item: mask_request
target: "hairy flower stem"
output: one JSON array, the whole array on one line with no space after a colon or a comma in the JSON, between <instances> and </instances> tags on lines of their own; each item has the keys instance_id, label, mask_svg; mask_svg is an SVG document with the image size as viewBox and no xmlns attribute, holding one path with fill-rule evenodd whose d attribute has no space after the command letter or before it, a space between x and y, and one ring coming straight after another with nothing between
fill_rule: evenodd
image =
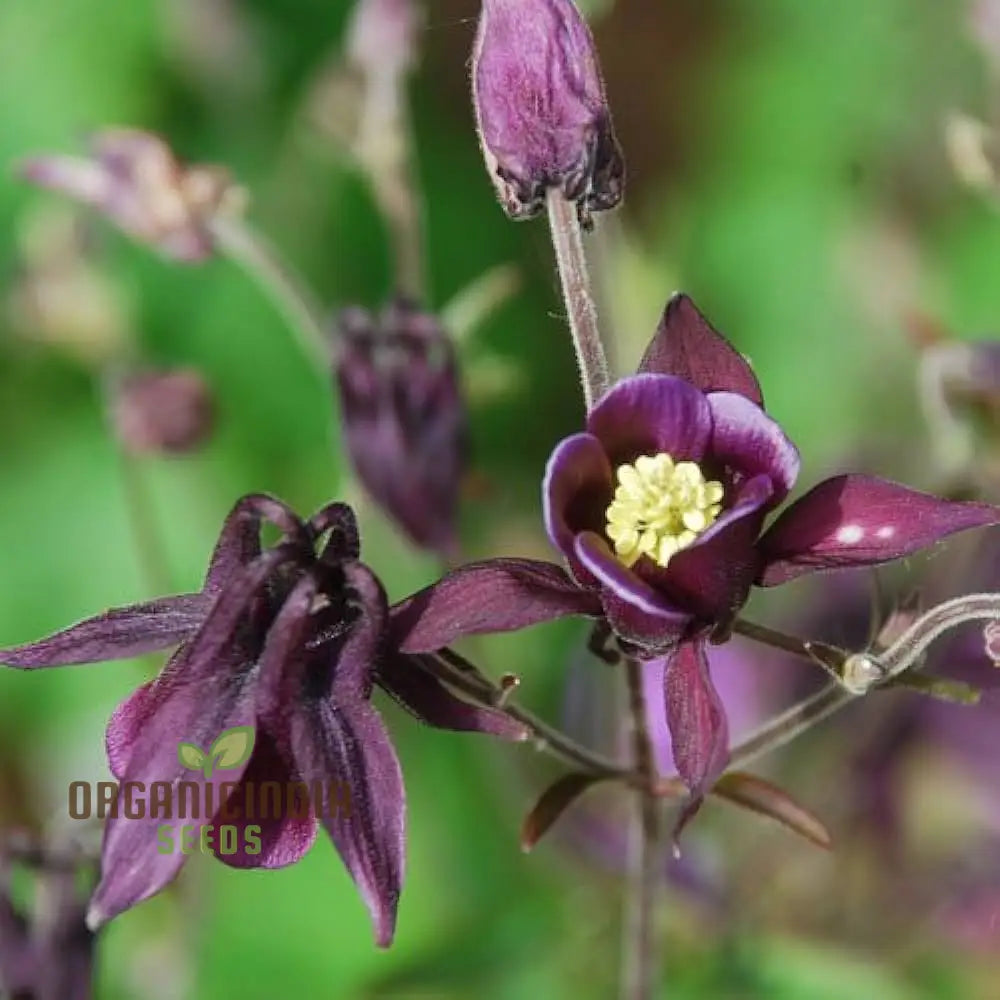
<instances>
[{"instance_id":1,"label":"hairy flower stem","mask_svg":"<svg viewBox=\"0 0 1000 1000\"><path fill-rule=\"evenodd\" d=\"M654 941L655 900L659 854L659 803L652 789L657 777L654 754L649 732L642 678L642 663L628 656L625 662L632 736L634 766L644 785L636 794L636 807L630 825L628 871L625 902L626 910L623 926L621 988L621 1000L648 1000L653 996L656 963Z\"/></svg>"},{"instance_id":2,"label":"hairy flower stem","mask_svg":"<svg viewBox=\"0 0 1000 1000\"><path fill-rule=\"evenodd\" d=\"M211 230L220 250L246 271L278 308L297 340L301 350L322 380L324 388L328 390L331 360L322 313L312 294L295 274L281 262L276 252L265 240L262 235L240 220L219 215L212 219Z\"/></svg>"},{"instance_id":3,"label":"hairy flower stem","mask_svg":"<svg viewBox=\"0 0 1000 1000\"><path fill-rule=\"evenodd\" d=\"M546 197L549 224L564 301L579 367L586 408L590 411L607 389L610 381L608 364L598 325L596 308L591 291L587 264L582 241L582 232L576 205L566 200L561 191L550 187Z\"/></svg>"}]
</instances>

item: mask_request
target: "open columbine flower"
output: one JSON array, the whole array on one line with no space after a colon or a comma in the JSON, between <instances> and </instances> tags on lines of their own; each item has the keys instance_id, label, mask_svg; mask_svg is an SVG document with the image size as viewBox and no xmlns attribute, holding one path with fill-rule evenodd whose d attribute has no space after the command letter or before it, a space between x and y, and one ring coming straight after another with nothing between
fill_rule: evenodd
<instances>
[{"instance_id":1,"label":"open columbine flower","mask_svg":"<svg viewBox=\"0 0 1000 1000\"><path fill-rule=\"evenodd\" d=\"M114 713L107 730L108 763L119 782L119 811L107 821L102 852L102 877L91 902L89 921L94 927L160 891L180 870L186 853L161 849L229 824L236 850L218 851L221 837L205 837L222 860L237 867L279 867L299 861L309 849L322 822L372 912L377 943L390 944L403 877L405 798L398 759L382 722L369 700L376 683L425 723L521 740L526 731L502 714L460 701L429 673L422 658L403 656L388 644L389 611L381 584L360 559L355 515L343 504L330 504L305 522L275 498L256 495L242 498L224 523L202 591L113 610L34 643L0 651L0 662L25 669L124 658L174 646L179 647L158 677L133 693ZM197 800L218 803L217 812L135 816L125 789L183 781L197 785ZM192 770L178 753L181 742L208 748L222 731L255 729L252 755L232 766ZM245 806L268 781L283 789L304 784L315 794L304 811L262 815ZM284 536L278 544L262 552L259 527L266 519Z\"/></svg>"},{"instance_id":2,"label":"open columbine flower","mask_svg":"<svg viewBox=\"0 0 1000 1000\"><path fill-rule=\"evenodd\" d=\"M787 508L762 535L764 520L793 489L799 469L799 453L779 425L764 411L761 390L748 363L709 324L685 295L674 296L636 375L614 385L588 415L586 430L561 442L549 461L543 493L547 531L581 586L599 592L605 616L619 638L643 658L672 653L665 677L668 716L679 770L693 788L700 789L724 767L725 716L709 676L703 643L712 632L724 633L754 585L771 586L817 570L868 566L908 555L956 531L1000 521L1000 510L988 504L949 502L864 474L828 478Z\"/></svg>"},{"instance_id":3,"label":"open columbine flower","mask_svg":"<svg viewBox=\"0 0 1000 1000\"><path fill-rule=\"evenodd\" d=\"M814 571L868 566L904 557L956 531L1000 522L1000 509L987 504L947 501L867 475L844 475L826 480L786 508L765 531L764 521L793 488L799 469L799 453L778 424L764 412L760 388L748 362L715 331L685 295L672 298L636 375L616 383L589 413L585 431L560 442L549 461L542 491L547 532L570 566L573 583L543 564L514 560L468 565L401 605L393 624L402 648L422 652L474 632L505 631L570 613L604 617L626 649L643 660L667 657L664 686L675 764L697 799L724 769L728 758L726 714L709 674L705 645L711 635L724 636L754 585L773 586ZM575 610L569 588L575 585L579 596Z\"/></svg>"}]
</instances>

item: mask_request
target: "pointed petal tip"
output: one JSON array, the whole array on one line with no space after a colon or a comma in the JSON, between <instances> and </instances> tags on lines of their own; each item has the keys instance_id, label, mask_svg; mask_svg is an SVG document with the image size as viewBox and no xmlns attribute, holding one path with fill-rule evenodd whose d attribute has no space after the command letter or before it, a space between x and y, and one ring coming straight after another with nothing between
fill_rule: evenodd
<instances>
[{"instance_id":1,"label":"pointed petal tip","mask_svg":"<svg viewBox=\"0 0 1000 1000\"><path fill-rule=\"evenodd\" d=\"M112 916L105 913L102 909L92 902L88 908L85 918L85 923L87 928L91 933L95 933L103 927Z\"/></svg>"}]
</instances>

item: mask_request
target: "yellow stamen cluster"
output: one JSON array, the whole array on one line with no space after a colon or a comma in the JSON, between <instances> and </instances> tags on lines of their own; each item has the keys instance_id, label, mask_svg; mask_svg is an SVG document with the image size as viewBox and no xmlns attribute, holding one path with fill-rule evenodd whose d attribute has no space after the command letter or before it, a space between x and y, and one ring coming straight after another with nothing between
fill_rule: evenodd
<instances>
[{"instance_id":1,"label":"yellow stamen cluster","mask_svg":"<svg viewBox=\"0 0 1000 1000\"><path fill-rule=\"evenodd\" d=\"M617 470L617 486L613 501L606 510L607 534L620 561L629 568L644 554L664 568L678 551L688 546L715 521L721 510L723 487L719 481L706 481L699 465L690 461L675 462L668 453L660 453L654 456L641 456L632 464L623 464Z\"/></svg>"}]
</instances>

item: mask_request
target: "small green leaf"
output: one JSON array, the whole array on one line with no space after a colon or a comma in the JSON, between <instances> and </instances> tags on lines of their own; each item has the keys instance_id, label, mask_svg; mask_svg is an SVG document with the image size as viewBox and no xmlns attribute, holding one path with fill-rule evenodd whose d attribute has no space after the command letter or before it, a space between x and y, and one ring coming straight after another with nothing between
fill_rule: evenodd
<instances>
[{"instance_id":1,"label":"small green leaf","mask_svg":"<svg viewBox=\"0 0 1000 1000\"><path fill-rule=\"evenodd\" d=\"M196 745L192 743L180 742L177 751L178 759L182 766L191 770L201 770L206 762L206 756L202 750Z\"/></svg>"},{"instance_id":2,"label":"small green leaf","mask_svg":"<svg viewBox=\"0 0 1000 1000\"><path fill-rule=\"evenodd\" d=\"M240 726L223 731L213 743L208 752L209 762L206 776L210 775L212 768L226 770L236 768L248 760L252 752L255 739L254 726Z\"/></svg>"}]
</instances>

